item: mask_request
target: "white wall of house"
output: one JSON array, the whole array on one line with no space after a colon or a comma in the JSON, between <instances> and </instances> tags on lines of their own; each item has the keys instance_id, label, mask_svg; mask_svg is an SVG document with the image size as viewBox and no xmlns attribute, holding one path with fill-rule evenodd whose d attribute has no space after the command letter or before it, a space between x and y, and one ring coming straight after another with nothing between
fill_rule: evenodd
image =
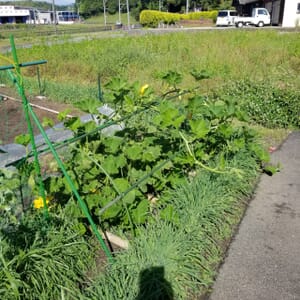
<instances>
[{"instance_id":1,"label":"white wall of house","mask_svg":"<svg viewBox=\"0 0 300 300\"><path fill-rule=\"evenodd\" d=\"M52 23L51 12L38 12L38 23L41 24L50 24Z\"/></svg>"},{"instance_id":2,"label":"white wall of house","mask_svg":"<svg viewBox=\"0 0 300 300\"><path fill-rule=\"evenodd\" d=\"M0 16L6 17L25 16L29 16L30 14L28 9L15 9L15 7L13 6L0 6Z\"/></svg>"},{"instance_id":3,"label":"white wall of house","mask_svg":"<svg viewBox=\"0 0 300 300\"><path fill-rule=\"evenodd\" d=\"M19 23L23 23L28 22L29 19L30 21L30 11L27 9L16 8L13 6L0 6L0 24L4 24L8 23L10 24Z\"/></svg>"},{"instance_id":4,"label":"white wall of house","mask_svg":"<svg viewBox=\"0 0 300 300\"><path fill-rule=\"evenodd\" d=\"M300 26L300 0L285 0L284 11L282 25L282 27L293 27Z\"/></svg>"}]
</instances>

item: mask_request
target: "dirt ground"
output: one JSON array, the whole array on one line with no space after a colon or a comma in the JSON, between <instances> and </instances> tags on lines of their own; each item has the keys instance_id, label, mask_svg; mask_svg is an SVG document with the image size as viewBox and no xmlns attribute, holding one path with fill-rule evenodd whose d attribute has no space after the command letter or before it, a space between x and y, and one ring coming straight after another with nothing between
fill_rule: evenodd
<instances>
[{"instance_id":1,"label":"dirt ground","mask_svg":"<svg viewBox=\"0 0 300 300\"><path fill-rule=\"evenodd\" d=\"M27 125L20 96L13 90L6 87L0 87L0 143L5 144L13 143L16 136L18 135L27 133ZM33 110L41 123L45 117L53 120L55 124L59 122L57 119L57 113L52 112L45 110L48 109L53 110L57 112L62 112L69 108L69 114L71 115L78 116L82 114L79 110L68 104L57 103L46 98L41 99L37 97L27 96L29 103L35 105L41 106L42 108L33 107ZM37 127L34 124L33 128L35 135L40 133Z\"/></svg>"}]
</instances>

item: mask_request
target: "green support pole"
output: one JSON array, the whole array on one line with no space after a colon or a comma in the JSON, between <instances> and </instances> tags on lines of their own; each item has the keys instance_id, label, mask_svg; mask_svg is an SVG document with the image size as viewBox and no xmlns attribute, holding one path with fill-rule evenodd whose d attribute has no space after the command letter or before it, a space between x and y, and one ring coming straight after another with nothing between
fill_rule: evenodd
<instances>
[{"instance_id":1,"label":"green support pole","mask_svg":"<svg viewBox=\"0 0 300 300\"><path fill-rule=\"evenodd\" d=\"M111 253L102 238L101 235L98 230L96 225L93 220L90 214L87 206L83 200L81 198L73 182L66 170L61 160L43 128L38 119L31 106L29 106L28 109L31 114L32 117L40 131L48 146L64 175L67 181L81 208L88 220L91 226L93 231L100 243L106 255L110 261L111 262L113 262L113 258Z\"/></svg>"},{"instance_id":2,"label":"green support pole","mask_svg":"<svg viewBox=\"0 0 300 300\"><path fill-rule=\"evenodd\" d=\"M38 60L40 61L35 61L27 63L21 63L13 65L3 66L0 67L0 71L2 70L15 69L17 65L19 67L24 67L36 65L41 64L47 63L47 61L45 60Z\"/></svg>"},{"instance_id":3,"label":"green support pole","mask_svg":"<svg viewBox=\"0 0 300 300\"><path fill-rule=\"evenodd\" d=\"M33 129L30 118L29 113L29 108L30 106L25 95L23 82L22 80L20 66L18 60L16 49L14 42L13 36L11 34L10 38L10 42L12 50L13 59L15 64L16 76L15 77L9 69L9 75L13 78L18 90L20 96L21 96L26 120L32 148L34 155L34 164L37 177L39 185L39 193L43 200L44 208L44 215L47 220L49 218L48 205L47 206L45 191L41 173L41 170L38 158L38 154L34 136Z\"/></svg>"},{"instance_id":4,"label":"green support pole","mask_svg":"<svg viewBox=\"0 0 300 300\"><path fill-rule=\"evenodd\" d=\"M12 48L13 57L16 64L15 68L16 68L17 76L14 80L18 88L19 93L22 98L27 121L32 143L33 150L36 161L36 167L40 172L40 167L38 161L38 153L35 145L33 132L32 127L30 121L29 113L36 124L47 144L49 148L57 162L65 177L82 210L87 218L89 222L94 233L101 245L103 250L111 263L113 262L113 258L111 253L103 240L99 231L90 214L87 206L80 196L72 180L66 170L63 164L54 147L48 137L44 129L38 119L31 106L29 105L25 95L20 72L20 65L18 64L18 60L14 43L13 37L11 35L10 39ZM46 200L44 198L44 207L47 207ZM44 192L45 195L45 189Z\"/></svg>"},{"instance_id":5,"label":"green support pole","mask_svg":"<svg viewBox=\"0 0 300 300\"><path fill-rule=\"evenodd\" d=\"M103 95L101 87L100 76L100 74L98 74L98 79L97 77L98 81L97 79L98 83L98 97L99 101L104 102Z\"/></svg>"},{"instance_id":6,"label":"green support pole","mask_svg":"<svg viewBox=\"0 0 300 300\"><path fill-rule=\"evenodd\" d=\"M42 97L43 93L41 85L41 81L40 76L39 67L37 67L37 75L39 90L39 95L41 95Z\"/></svg>"}]
</instances>

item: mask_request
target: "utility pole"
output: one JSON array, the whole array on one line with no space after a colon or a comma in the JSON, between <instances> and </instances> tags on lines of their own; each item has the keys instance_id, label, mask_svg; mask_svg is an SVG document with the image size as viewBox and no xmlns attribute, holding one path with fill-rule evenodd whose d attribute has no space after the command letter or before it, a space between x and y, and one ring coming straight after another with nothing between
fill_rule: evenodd
<instances>
[{"instance_id":1,"label":"utility pole","mask_svg":"<svg viewBox=\"0 0 300 300\"><path fill-rule=\"evenodd\" d=\"M104 22L105 28L107 24L106 17L106 0L103 0L103 6L104 18Z\"/></svg>"},{"instance_id":2,"label":"utility pole","mask_svg":"<svg viewBox=\"0 0 300 300\"><path fill-rule=\"evenodd\" d=\"M118 14L119 12L119 20L118 21L120 25L121 23L121 0L118 1L119 9L118 7L119 11Z\"/></svg>"},{"instance_id":3,"label":"utility pole","mask_svg":"<svg viewBox=\"0 0 300 300\"><path fill-rule=\"evenodd\" d=\"M52 7L53 19L55 31L55 34L57 34L57 26L56 28L57 22L56 14L55 5L55 0L52 0Z\"/></svg>"},{"instance_id":4,"label":"utility pole","mask_svg":"<svg viewBox=\"0 0 300 300\"><path fill-rule=\"evenodd\" d=\"M126 0L127 12L127 16L128 30L130 30L130 20L129 5L129 0Z\"/></svg>"}]
</instances>

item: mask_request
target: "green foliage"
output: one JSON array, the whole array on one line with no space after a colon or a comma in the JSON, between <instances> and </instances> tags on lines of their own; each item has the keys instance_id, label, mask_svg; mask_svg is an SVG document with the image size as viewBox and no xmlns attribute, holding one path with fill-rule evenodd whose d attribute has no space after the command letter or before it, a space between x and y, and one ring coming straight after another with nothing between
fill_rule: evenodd
<instances>
[{"instance_id":1,"label":"green foliage","mask_svg":"<svg viewBox=\"0 0 300 300\"><path fill-rule=\"evenodd\" d=\"M100 297L106 299L173 299L172 295L176 295L176 299L185 299L189 292L206 284L199 268L201 264L199 257L199 247L200 241L194 240L183 232L171 224L159 221L157 223L150 225L145 229L141 229L141 233L137 239L133 242L130 248L127 252L119 254L116 259L116 263L112 266L105 275L99 276L98 280L87 290L88 298L96 299Z\"/></svg>"},{"instance_id":2,"label":"green foliage","mask_svg":"<svg viewBox=\"0 0 300 300\"><path fill-rule=\"evenodd\" d=\"M163 219L173 219L172 207L165 203L164 196L167 190L174 188L189 174L203 168L216 172L229 172L221 161L214 166L205 165L220 153L226 152L228 157L246 148L257 154L251 147L255 142L255 135L244 127L239 128L232 125L233 120L245 121L245 116L240 110L237 102L233 102L228 98L224 100L204 97L193 91L183 91L179 87L183 79L182 74L172 71L160 73L161 79L165 81L169 91L162 96L155 98L150 88L141 87L138 83L129 84L125 79L114 78L106 85L105 96L114 106L116 110L112 120L97 113L97 102L91 100L78 104L94 116L95 121L83 123L78 118L66 119L65 125L74 132L75 136L88 135L71 148L64 162L66 167L78 190L96 220L101 220L103 227L120 226L125 230L149 222L157 213L158 209L162 210ZM79 219L84 217L69 195L70 190L64 177L50 175L46 181L47 193L54 196L62 206L66 206L72 216ZM114 134L106 135L102 134L100 129L112 124L122 124L122 128ZM199 71L193 70L198 80L207 76L203 70ZM150 198L157 198L156 202L151 202ZM101 125L97 130L97 123Z\"/></svg>"},{"instance_id":3,"label":"green foliage","mask_svg":"<svg viewBox=\"0 0 300 300\"><path fill-rule=\"evenodd\" d=\"M8 169L0 169L0 228L4 228L11 224L17 224L17 216L21 213L19 192L21 183L20 177L17 171L13 171Z\"/></svg>"},{"instance_id":4,"label":"green foliage","mask_svg":"<svg viewBox=\"0 0 300 300\"><path fill-rule=\"evenodd\" d=\"M192 12L187 14L183 14L181 17L182 20L194 20L209 19L216 20L216 19L218 12L217 10L210 10L212 11L208 11Z\"/></svg>"},{"instance_id":5,"label":"green foliage","mask_svg":"<svg viewBox=\"0 0 300 300\"><path fill-rule=\"evenodd\" d=\"M22 145L26 147L29 145L30 141L30 135L28 134L21 134L23 135L19 135L15 138L15 142L18 144Z\"/></svg>"},{"instance_id":6,"label":"green foliage","mask_svg":"<svg viewBox=\"0 0 300 300\"><path fill-rule=\"evenodd\" d=\"M1 299L49 299L53 298L58 299L62 297L66 299L72 299L79 298L80 292L80 287L87 280L86 271L92 267L90 248L79 233L74 228L74 226L69 219L68 223L57 217L49 222L45 221L39 214L35 216L26 215L21 221L19 225L13 226L1 230L0 237L1 242L0 255L0 295Z\"/></svg>"},{"instance_id":7,"label":"green foliage","mask_svg":"<svg viewBox=\"0 0 300 300\"><path fill-rule=\"evenodd\" d=\"M140 22L143 26L148 27L157 27L160 23L167 24L174 24L179 21L182 20L190 20L211 19L215 19L217 15L217 11L211 11L195 12L187 14L183 14L164 12L159 11L155 10L143 10L140 15Z\"/></svg>"},{"instance_id":8,"label":"green foliage","mask_svg":"<svg viewBox=\"0 0 300 300\"><path fill-rule=\"evenodd\" d=\"M180 20L180 15L175 13L169 13L157 11L147 10L143 10L140 15L140 22L143 26L150 27L157 27L160 23L167 24L174 24L178 21Z\"/></svg>"},{"instance_id":9,"label":"green foliage","mask_svg":"<svg viewBox=\"0 0 300 300\"><path fill-rule=\"evenodd\" d=\"M229 95L240 102L242 109L246 111L252 122L271 128L284 128L291 127L300 128L300 104L299 99L300 95L299 91L279 88L274 86L268 82L254 82L247 80L249 81L241 81L237 83L233 83L229 89L228 87L224 93Z\"/></svg>"},{"instance_id":10,"label":"green foliage","mask_svg":"<svg viewBox=\"0 0 300 300\"><path fill-rule=\"evenodd\" d=\"M43 59L47 59L48 63L40 67L41 78L45 84L45 95L50 100L73 103L91 98L97 99L97 78L100 73L102 87L115 76L125 78L132 82L138 79L141 83L151 83L151 86L157 93L161 91L161 81L153 77L157 72L170 70L179 71L183 75L185 88L192 88L194 84L190 77L191 70L196 69L206 70L210 77L201 86L201 92L219 91L223 85L226 89L231 81L249 80L252 82L265 80L275 85L280 84L282 89L299 90L300 86L298 75L300 71L299 56L300 42L296 34L288 33L283 35L273 30L269 31L227 31L175 32L171 34L157 35L128 36L108 38L109 32L101 34L101 38L97 39L93 36L84 35L93 39L92 43L88 40L74 43L66 38L59 39L61 43L45 44L35 45L31 48L23 49L17 49L20 61L29 61ZM30 68L23 68L25 88L28 94L35 95L40 92L35 72L29 72ZM0 81L6 83L3 77L7 76L7 72L0 72ZM58 60L57 53L61 54Z\"/></svg>"},{"instance_id":11,"label":"green foliage","mask_svg":"<svg viewBox=\"0 0 300 300\"><path fill-rule=\"evenodd\" d=\"M117 108L113 121L125 125L123 129L110 137L98 132L94 122L82 124L77 118L65 123L78 136L84 133L91 133L65 151L64 161L71 177L95 219L105 227L119 226L118 230L128 230L133 225L139 234L136 240L132 240L130 249L116 258L116 263L86 290L86 299L144 299L151 298L152 287L157 283L152 277L159 277L165 286L159 286L160 295L165 298L172 294L180 299L189 299L195 293L211 283L214 275L214 266L218 263L221 250L219 241L230 236L231 226L236 223L241 210L239 199L249 195L259 162L268 160L268 155L255 142L255 134L242 124L247 118L242 108L246 105L240 88L230 89L229 97L223 90L219 96L204 96L197 90L181 90L184 77L176 71L162 71L160 75L168 89L159 96L154 95L151 88L142 90L139 84L130 84L120 76L109 81L105 88L105 99ZM39 212L31 219L20 219L14 206L18 199L15 189L19 184L18 174L2 172L0 178L0 218L1 222L0 277L0 299L36 299L81 298L81 291L87 284L86 270L91 251L80 236L88 231L82 213L73 199L65 179L58 172L45 180L48 193L54 196L54 203L49 212L59 216L61 206L66 213L65 221L49 226L39 218ZM184 61L184 67L178 63L178 70L190 73L197 80L214 78L217 73L221 79L236 73L235 64L241 69L240 63L224 62L224 46L233 44L233 48L226 48L238 61L241 48L262 49L257 42L253 46L252 33L241 33L216 35L211 33L191 39L199 51L192 55L186 44L189 38L179 35L167 37L164 41L159 37L145 39L142 47L133 39L120 42L116 39L106 43L88 43L79 52L73 44L55 45L55 53L59 52L65 61L78 59L88 64L88 50L93 53L93 67L98 64L112 72L122 73L137 56L140 60L135 63L139 69L142 61L147 68L162 55L165 63L161 69L168 70L170 63L165 53L177 52L177 63ZM95 113L96 102L91 85L90 94L85 94L84 80L79 80L80 85L68 84L70 93L64 95L65 99L72 97L77 102L88 99L84 110ZM272 43L286 44L287 37L281 35L279 41L276 34L259 32L254 35L256 41L269 41L271 54L291 52L297 63L297 46L289 46L282 52ZM258 61L257 51L243 55L243 63ZM81 67L82 72L73 72L72 77L76 74L97 74L97 70ZM114 56L110 58L101 52L107 43ZM254 84L247 95L255 98L264 91L257 92ZM280 55L271 55L273 60L282 61L281 67L289 65ZM96 114L97 122L108 125L106 117ZM296 108L295 92L291 90L292 104ZM114 200L118 200L103 213L100 211ZM25 177L33 178L28 164ZM41 47L35 56L45 53L48 49ZM215 44L222 50L219 61ZM132 47L120 53L126 43ZM289 72L298 71L296 62ZM147 297L139 290L144 287L147 292ZM184 58L193 59L193 64L189 64ZM271 74L273 69L267 68L266 75ZM267 166L265 171L275 171ZM63 113L59 116L63 119L67 116ZM268 66L268 55L264 61ZM121 117L127 118L118 122Z\"/></svg>"},{"instance_id":12,"label":"green foliage","mask_svg":"<svg viewBox=\"0 0 300 300\"><path fill-rule=\"evenodd\" d=\"M78 4L78 1L76 1L78 6L79 6L79 11L80 15L84 17L84 18L91 17L91 16L99 14L101 12L103 12L103 2L99 1L91 0L87 1L80 1Z\"/></svg>"},{"instance_id":13,"label":"green foliage","mask_svg":"<svg viewBox=\"0 0 300 300\"><path fill-rule=\"evenodd\" d=\"M186 181L167 196L178 216L166 222L156 219L154 223L148 225L144 228L140 228L140 235L131 242L129 250L116 255L116 263L99 276L85 292L89 299L163 299L173 299L172 295L178 299L196 299L205 292L214 279L216 268L221 261L224 249L221 242L230 237L232 228L239 220L242 207L239 199L251 194L253 183L257 175L258 168L255 156L248 151L241 151L225 162L228 167L242 170L243 176L237 177L233 174L217 174L204 171L200 173L190 182Z\"/></svg>"}]
</instances>

